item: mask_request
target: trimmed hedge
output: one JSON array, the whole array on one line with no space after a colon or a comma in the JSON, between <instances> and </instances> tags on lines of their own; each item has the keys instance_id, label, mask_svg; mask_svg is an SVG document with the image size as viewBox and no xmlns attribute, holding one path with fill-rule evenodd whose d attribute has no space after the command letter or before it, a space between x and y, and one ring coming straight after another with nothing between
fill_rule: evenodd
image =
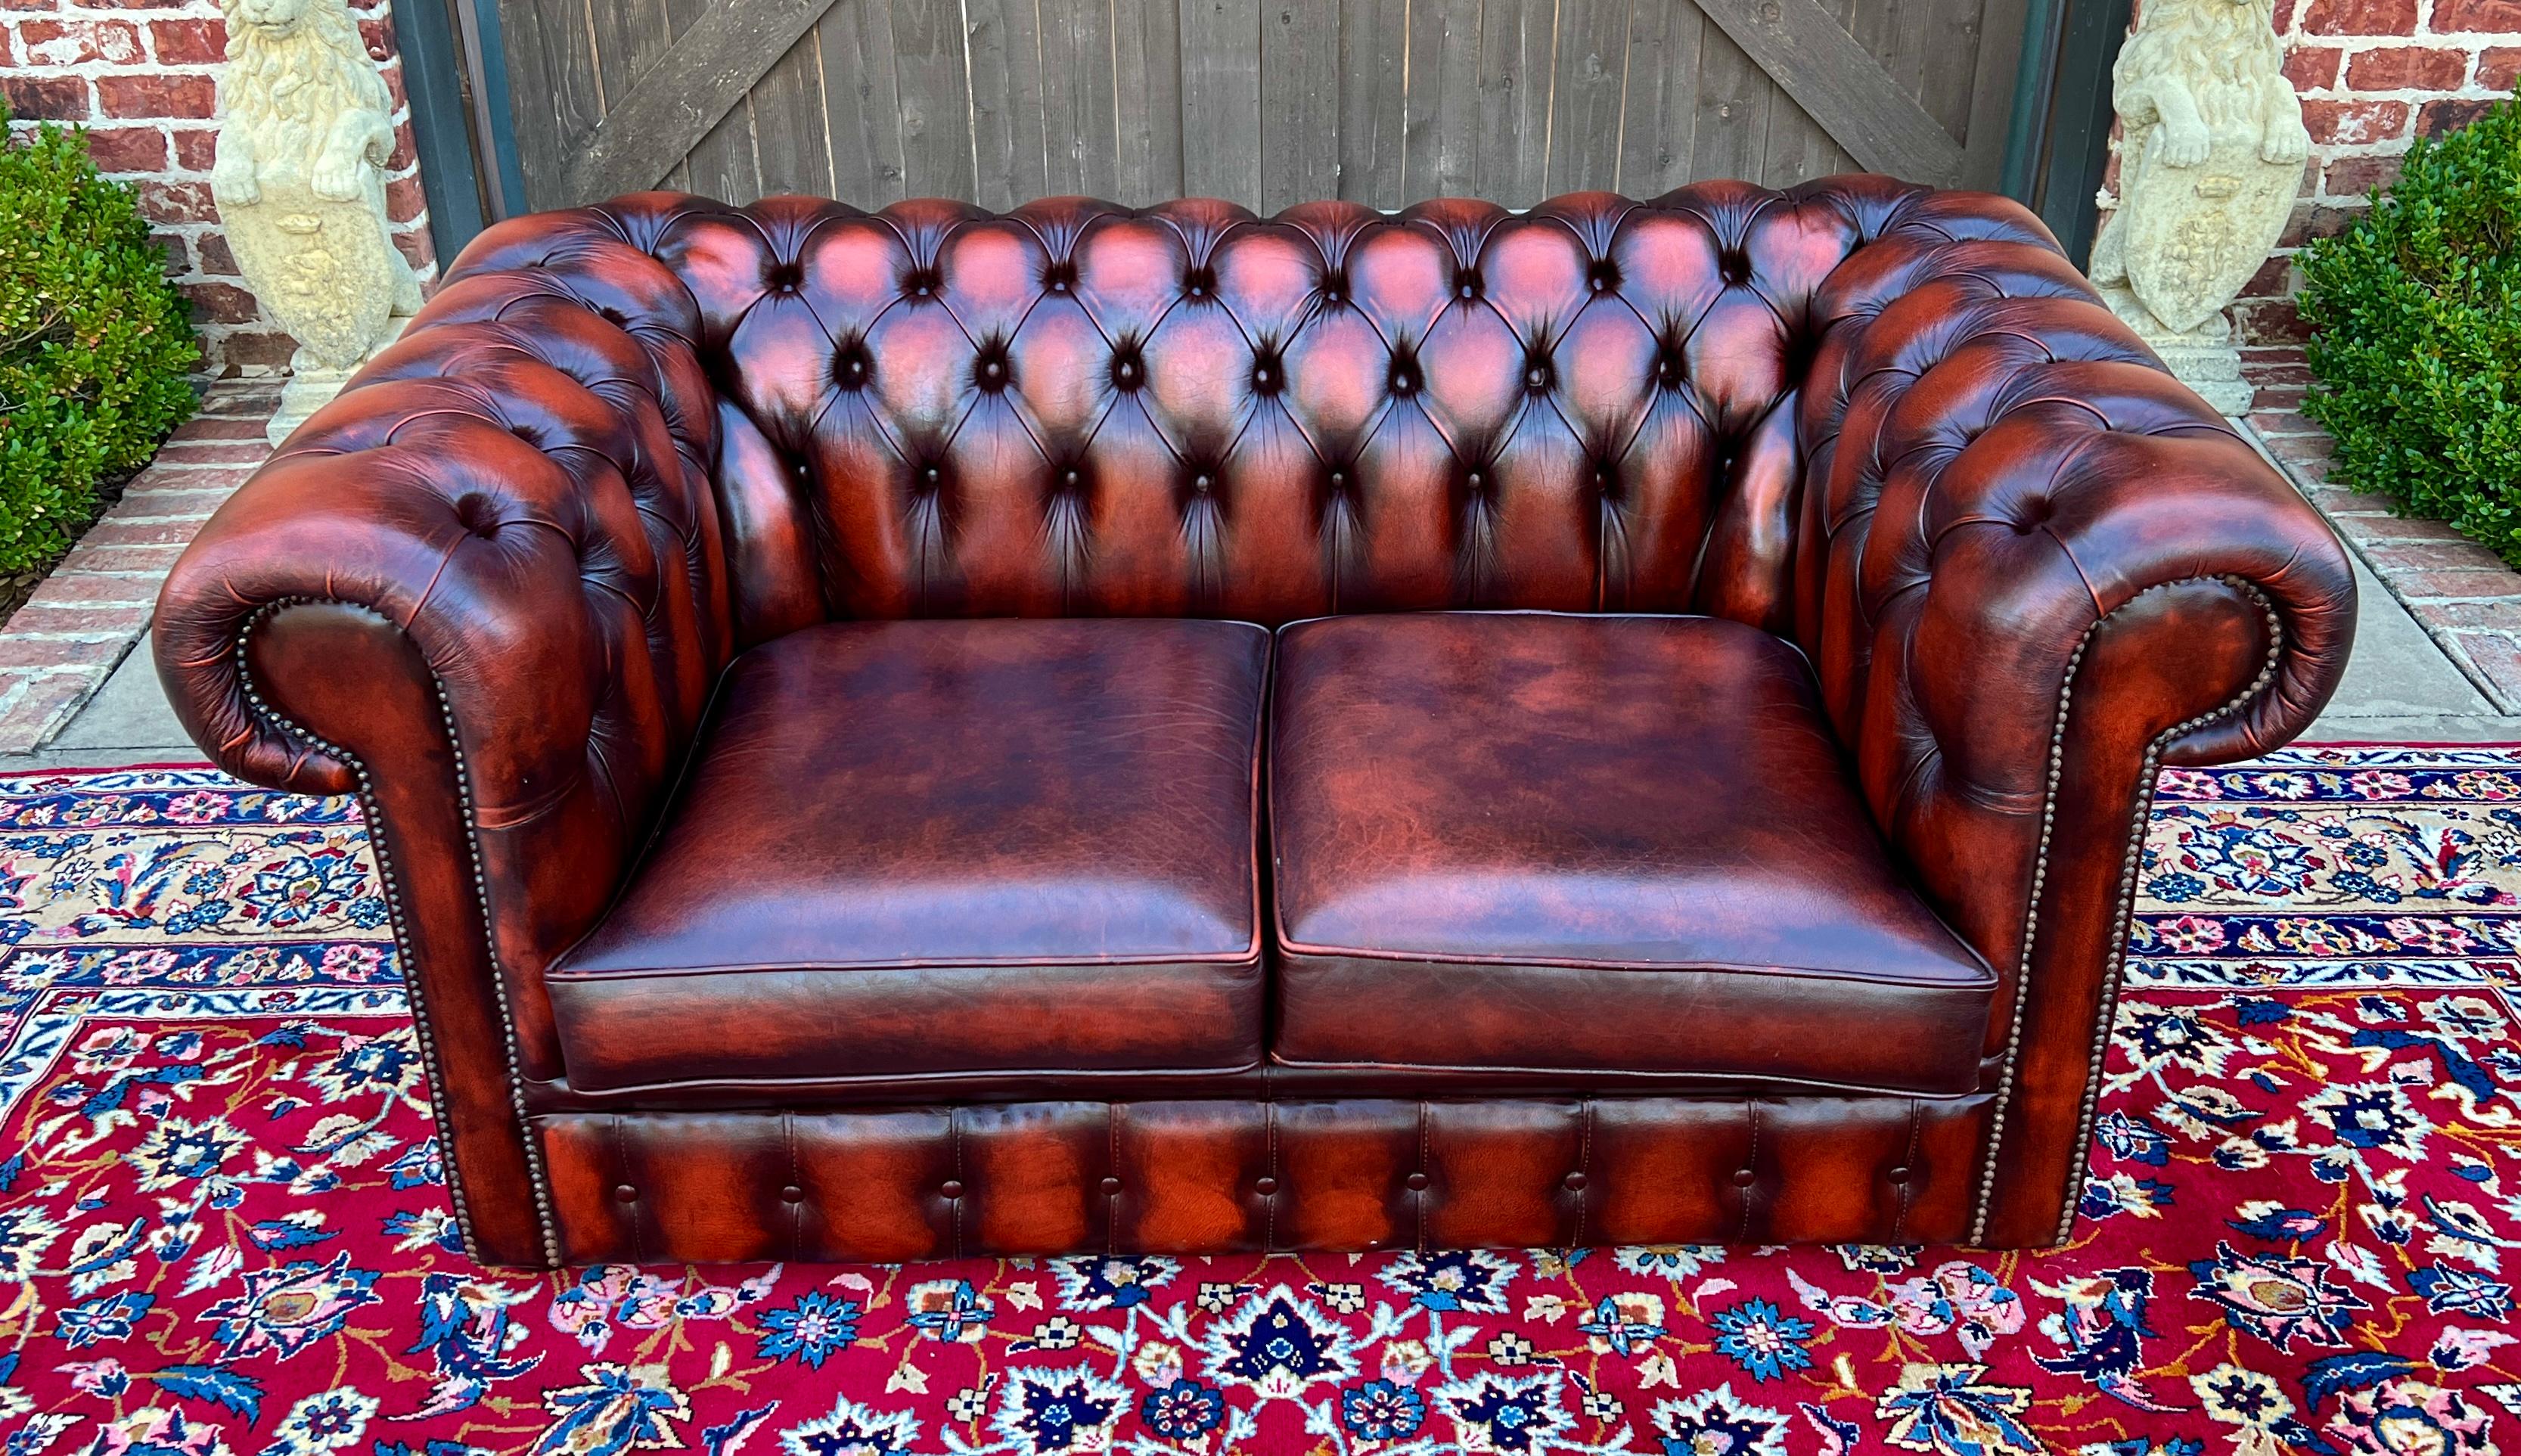
<instances>
[{"instance_id":1,"label":"trimmed hedge","mask_svg":"<svg viewBox=\"0 0 2521 1456\"><path fill-rule=\"evenodd\" d=\"M2302 253L2301 313L2315 332L2307 354L2318 382L2303 408L2336 437L2333 482L2388 496L2406 514L2441 519L2521 566L2521 111L2507 100L2459 132L2414 143L2398 181L2339 236L2315 242Z\"/></svg>"},{"instance_id":2,"label":"trimmed hedge","mask_svg":"<svg viewBox=\"0 0 2521 1456\"><path fill-rule=\"evenodd\" d=\"M197 399L188 377L200 358L184 301L166 278L164 260L137 210L131 189L101 177L87 154L84 132L47 125L0 144L0 574L48 566L95 517L100 481L146 464L164 435L192 413Z\"/></svg>"}]
</instances>

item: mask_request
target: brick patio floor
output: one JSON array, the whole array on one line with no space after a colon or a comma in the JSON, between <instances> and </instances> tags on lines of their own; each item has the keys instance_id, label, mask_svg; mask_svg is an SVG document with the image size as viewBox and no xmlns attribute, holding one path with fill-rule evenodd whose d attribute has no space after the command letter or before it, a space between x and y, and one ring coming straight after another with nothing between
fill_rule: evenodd
<instances>
[{"instance_id":1,"label":"brick patio floor","mask_svg":"<svg viewBox=\"0 0 2521 1456\"><path fill-rule=\"evenodd\" d=\"M68 723L148 630L160 582L201 523L269 453L263 431L280 392L278 382L224 382L211 387L198 416L178 429L149 466L128 483L119 502L100 520L0 630L0 753L30 753Z\"/></svg>"},{"instance_id":2,"label":"brick patio floor","mask_svg":"<svg viewBox=\"0 0 2521 1456\"><path fill-rule=\"evenodd\" d=\"M2437 521L2397 517L2386 498L2328 484L2332 440L2299 409L2311 377L2299 348L2245 350L2245 369L2258 390L2249 422L2269 448L2379 578L2451 659L2503 713L2521 711L2521 576L2488 550Z\"/></svg>"}]
</instances>

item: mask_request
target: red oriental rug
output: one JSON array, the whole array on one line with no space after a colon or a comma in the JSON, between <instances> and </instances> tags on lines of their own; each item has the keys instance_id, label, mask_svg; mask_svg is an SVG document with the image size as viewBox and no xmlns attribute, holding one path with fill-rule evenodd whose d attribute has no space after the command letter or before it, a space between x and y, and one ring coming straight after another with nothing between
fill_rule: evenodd
<instances>
[{"instance_id":1,"label":"red oriental rug","mask_svg":"<svg viewBox=\"0 0 2521 1456\"><path fill-rule=\"evenodd\" d=\"M262 793L201 769L0 777L0 1452L148 1456L460 1456L469 1452L848 1456L916 1452L1722 1453L1864 1452L2477 1456L2521 1444L2521 1365L2506 1252L2521 1245L2521 1044L2499 987L2521 957L2521 760L2508 750L2315 749L2234 769L2166 775L2084 1212L2068 1249L2018 1256L1913 1248L1634 1249L1351 1256L971 1261L909 1267L602 1268L543 1278L483 1273L462 1258L447 1222L436 1143L362 828L350 804Z\"/></svg>"}]
</instances>

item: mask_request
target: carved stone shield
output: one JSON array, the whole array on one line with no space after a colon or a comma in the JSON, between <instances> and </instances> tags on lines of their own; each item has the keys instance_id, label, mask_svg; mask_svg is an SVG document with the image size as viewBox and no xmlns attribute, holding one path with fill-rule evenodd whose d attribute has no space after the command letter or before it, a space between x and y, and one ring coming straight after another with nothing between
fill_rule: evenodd
<instances>
[{"instance_id":1,"label":"carved stone shield","mask_svg":"<svg viewBox=\"0 0 2521 1456\"><path fill-rule=\"evenodd\" d=\"M395 251L374 205L364 197L340 202L321 198L299 179L265 181L257 203L220 208L228 240L244 274L254 281L261 304L316 361L329 368L346 370L358 364L383 335L395 295Z\"/></svg>"},{"instance_id":2,"label":"carved stone shield","mask_svg":"<svg viewBox=\"0 0 2521 1456\"><path fill-rule=\"evenodd\" d=\"M2136 296L2172 331L2183 334L2205 323L2235 296L2269 255L2282 235L2304 169L2303 161L2269 163L2259 156L2256 136L2218 136L2205 162L2187 167L2165 166L2158 157L2161 130L2154 128L2143 163L2128 188L2125 255L2128 278Z\"/></svg>"}]
</instances>

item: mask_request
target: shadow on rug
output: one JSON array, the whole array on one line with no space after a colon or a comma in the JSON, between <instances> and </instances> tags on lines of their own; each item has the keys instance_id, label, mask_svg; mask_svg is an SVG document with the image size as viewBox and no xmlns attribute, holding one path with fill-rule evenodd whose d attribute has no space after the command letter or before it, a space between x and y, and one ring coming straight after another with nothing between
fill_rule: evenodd
<instances>
[{"instance_id":1,"label":"shadow on rug","mask_svg":"<svg viewBox=\"0 0 2521 1456\"><path fill-rule=\"evenodd\" d=\"M653 1450L837 1456L904 1452L1778 1452L2492 1453L2521 1420L2521 1366L2504 1259L2521 1233L2521 1048L2497 986L2521 951L2521 759L2508 750L2321 750L2165 779L2088 1187L2070 1247L2022 1256L1866 1247L1033 1261L484 1275L459 1253L381 901L354 808L246 789L206 769L0 777L0 1452L152 1456L434 1456Z\"/></svg>"}]
</instances>

